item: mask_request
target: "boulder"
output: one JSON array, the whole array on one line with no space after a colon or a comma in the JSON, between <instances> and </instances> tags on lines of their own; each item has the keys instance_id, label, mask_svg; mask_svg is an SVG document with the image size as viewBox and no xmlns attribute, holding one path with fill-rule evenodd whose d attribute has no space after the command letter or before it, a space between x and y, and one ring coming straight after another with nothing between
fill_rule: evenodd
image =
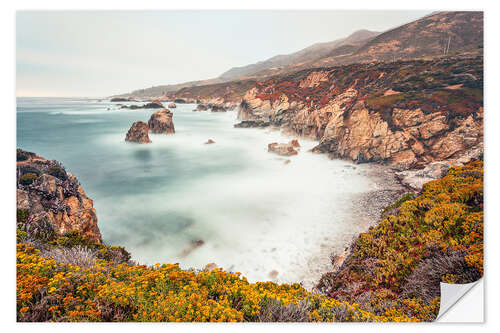
<instances>
[{"instance_id":1,"label":"boulder","mask_svg":"<svg viewBox=\"0 0 500 333\"><path fill-rule=\"evenodd\" d=\"M212 263L214 262L210 263L206 265L205 264L204 271L210 271L215 269L219 267L214 263Z\"/></svg>"},{"instance_id":2,"label":"boulder","mask_svg":"<svg viewBox=\"0 0 500 333\"><path fill-rule=\"evenodd\" d=\"M206 111L208 110L208 106L203 104L198 104L196 108L192 111Z\"/></svg>"},{"instance_id":3,"label":"boulder","mask_svg":"<svg viewBox=\"0 0 500 333\"><path fill-rule=\"evenodd\" d=\"M115 98L111 98L110 101L111 102L124 102L128 101L128 98L116 97Z\"/></svg>"},{"instance_id":4,"label":"boulder","mask_svg":"<svg viewBox=\"0 0 500 333\"><path fill-rule=\"evenodd\" d=\"M148 122L149 129L152 133L159 134L171 134L175 133L174 124L172 119L173 113L168 109L163 109L152 114Z\"/></svg>"},{"instance_id":5,"label":"boulder","mask_svg":"<svg viewBox=\"0 0 500 333\"><path fill-rule=\"evenodd\" d=\"M149 137L148 135L149 129L148 124L145 123L141 121L138 121L134 122L129 130L126 135L125 141L141 143L141 144L146 143L150 143L152 142Z\"/></svg>"},{"instance_id":6,"label":"boulder","mask_svg":"<svg viewBox=\"0 0 500 333\"><path fill-rule=\"evenodd\" d=\"M227 110L227 108L221 105L211 105L211 112L226 112Z\"/></svg>"},{"instance_id":7,"label":"boulder","mask_svg":"<svg viewBox=\"0 0 500 333\"><path fill-rule=\"evenodd\" d=\"M29 215L28 219L19 226L29 233L60 236L70 232L79 232L85 237L96 242L103 241L97 223L97 216L91 199L87 197L77 178L63 168L61 164L54 160L49 160L34 154L18 149L18 153L22 158L16 162L17 172L17 209L27 211ZM31 175L29 182L23 181L27 175Z\"/></svg>"},{"instance_id":8,"label":"boulder","mask_svg":"<svg viewBox=\"0 0 500 333\"><path fill-rule=\"evenodd\" d=\"M297 155L300 148L300 144L299 144L298 140L291 140L290 142L286 143L278 143L276 142L268 144L268 152L272 152L284 156Z\"/></svg>"},{"instance_id":9,"label":"boulder","mask_svg":"<svg viewBox=\"0 0 500 333\"><path fill-rule=\"evenodd\" d=\"M164 108L164 106L160 100L155 99L150 102L143 105L143 108L148 109L160 108Z\"/></svg>"},{"instance_id":10,"label":"boulder","mask_svg":"<svg viewBox=\"0 0 500 333\"><path fill-rule=\"evenodd\" d=\"M402 184L411 188L418 191L422 190L424 184L430 181L435 180L441 178L446 175L451 165L451 164L445 161L440 162L433 162L428 164L424 169L418 170L409 170L396 173L396 177L400 180Z\"/></svg>"},{"instance_id":11,"label":"boulder","mask_svg":"<svg viewBox=\"0 0 500 333\"><path fill-rule=\"evenodd\" d=\"M252 120L248 120L246 121L241 121L241 122L234 125L235 128L258 128L260 127L261 128L270 126L270 122L266 121L262 121L256 120L257 121Z\"/></svg>"}]
</instances>

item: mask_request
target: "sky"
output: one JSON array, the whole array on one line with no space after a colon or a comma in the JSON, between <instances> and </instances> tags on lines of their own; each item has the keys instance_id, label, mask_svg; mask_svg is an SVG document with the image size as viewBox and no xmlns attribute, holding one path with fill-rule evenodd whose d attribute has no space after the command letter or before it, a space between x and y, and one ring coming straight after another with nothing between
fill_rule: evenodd
<instances>
[{"instance_id":1,"label":"sky","mask_svg":"<svg viewBox=\"0 0 500 333\"><path fill-rule=\"evenodd\" d=\"M325 42L348 36L353 32L361 29L384 31L412 21L430 13L429 11L248 11L190 11L18 11L16 17L16 95L23 96L102 97L154 86L213 78L233 67L242 66L264 60L279 54L288 54L319 42Z\"/></svg>"}]
</instances>

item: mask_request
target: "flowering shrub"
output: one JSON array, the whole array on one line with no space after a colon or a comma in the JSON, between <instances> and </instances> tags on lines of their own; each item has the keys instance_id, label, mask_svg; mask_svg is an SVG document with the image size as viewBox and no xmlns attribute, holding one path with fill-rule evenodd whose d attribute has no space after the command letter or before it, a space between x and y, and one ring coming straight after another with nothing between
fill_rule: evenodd
<instances>
[{"instance_id":1,"label":"flowering shrub","mask_svg":"<svg viewBox=\"0 0 500 333\"><path fill-rule=\"evenodd\" d=\"M18 320L23 321L43 320L48 321L250 321L267 320L281 314L280 321L292 321L299 312L301 320L314 321L384 321L390 318L376 316L359 308L356 304L350 304L310 293L297 284L284 284L280 285L270 282L260 282L251 284L238 273L225 272L219 269L199 272L182 270L175 264L158 264L152 267L131 265L126 263L118 264L100 259L94 266L87 268L66 263L57 262L53 258L40 256L39 251L29 245L17 243L17 300ZM407 317L398 315L391 319L411 320Z\"/></svg>"},{"instance_id":2,"label":"flowering shrub","mask_svg":"<svg viewBox=\"0 0 500 333\"><path fill-rule=\"evenodd\" d=\"M414 199L406 197L400 205L398 214L388 216L379 225L360 235L353 245L351 255L338 273L324 277L319 286L323 290L331 297L378 307L387 314L401 313L424 320L432 320L440 309L432 304L439 303L439 282L458 283L470 283L481 277L483 273L483 161L476 161L462 167L452 167L446 176L441 179L426 183L421 194ZM417 297L410 301L405 296Z\"/></svg>"},{"instance_id":3,"label":"flowering shrub","mask_svg":"<svg viewBox=\"0 0 500 333\"><path fill-rule=\"evenodd\" d=\"M272 282L250 283L238 273L226 272L220 269L197 271L180 269L177 264L135 265L129 261L130 257L124 249L94 243L75 233L43 241L34 241L27 231L18 229L17 260L17 321L276 321L428 321L434 319L439 309L439 298L432 287L425 286L435 276L422 280L437 263L442 268L438 281L459 282L483 275L483 183L482 162L474 162L464 167L451 168L445 178L425 184L422 194L416 197L408 196L398 202L399 210L397 216L390 215L377 226L360 235L342 269L323 278L319 286L328 296L307 291L298 284L279 284ZM408 286L409 281L427 288L424 296ZM18 219L26 219L26 211L18 213Z\"/></svg>"}]
</instances>

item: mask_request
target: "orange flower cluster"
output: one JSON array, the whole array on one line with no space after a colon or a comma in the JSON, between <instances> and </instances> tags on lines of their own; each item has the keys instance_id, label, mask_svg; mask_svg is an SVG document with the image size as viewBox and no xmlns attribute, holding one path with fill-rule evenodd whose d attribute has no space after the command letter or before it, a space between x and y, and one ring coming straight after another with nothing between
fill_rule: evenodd
<instances>
[{"instance_id":1,"label":"orange flower cluster","mask_svg":"<svg viewBox=\"0 0 500 333\"><path fill-rule=\"evenodd\" d=\"M24 232L18 230L17 259L17 315L19 321L178 321L185 322L222 321L226 322L279 320L326 321L411 321L432 320L439 309L439 297L427 303L418 298L403 298L398 296L404 281L422 261L431 245L443 251L454 250L463 252L468 265L483 273L483 162L474 162L466 166L452 168L444 178L426 184L422 194L400 203L398 215L385 218L379 225L360 235L348 260L347 282L361 285L363 290L371 290L373 298L362 306L349 301L349 297L337 298L333 292L328 297L307 291L298 284L278 284L271 282L250 283L238 273L225 272L220 269L205 271L182 270L175 264L158 264L151 267L126 263L116 264L109 259L97 259L95 265L89 268L58 262L49 257L42 257L37 249L22 242ZM71 246L82 241L73 235L52 241L50 246ZM353 265L349 267L349 261L376 260L369 274ZM451 273L441 277L444 282L456 282L457 276ZM277 318L284 313L291 313L290 318ZM112 251L101 244L100 252ZM338 280L334 289L342 285L342 281Z\"/></svg>"}]
</instances>

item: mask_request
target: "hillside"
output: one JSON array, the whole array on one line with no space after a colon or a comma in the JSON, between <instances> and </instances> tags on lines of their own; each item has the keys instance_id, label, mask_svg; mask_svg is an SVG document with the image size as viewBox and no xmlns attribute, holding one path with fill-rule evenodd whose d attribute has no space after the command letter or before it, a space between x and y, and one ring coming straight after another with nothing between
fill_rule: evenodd
<instances>
[{"instance_id":1,"label":"hillside","mask_svg":"<svg viewBox=\"0 0 500 333\"><path fill-rule=\"evenodd\" d=\"M279 55L257 63L229 69L217 78L207 80L190 82L177 85L161 86L136 91L123 96L146 97L158 97L166 93L172 93L183 88L247 79L264 80L272 76L285 74L309 68L328 67L340 65L381 61L390 62L397 60L465 55L482 55L483 39L483 12L440 12L426 16L420 19L381 33L364 30L358 31L345 38L325 43L318 43L297 52L286 55ZM187 92L185 88L183 93Z\"/></svg>"},{"instance_id":2,"label":"hillside","mask_svg":"<svg viewBox=\"0 0 500 333\"><path fill-rule=\"evenodd\" d=\"M275 67L290 66L294 66L301 63L314 61L328 56L335 53L344 46L353 47L378 35L380 33L366 30L359 30L344 38L329 42L323 43L318 43L294 53L286 55L279 55L263 61L245 66L232 68L226 72L219 76L219 78L231 80L241 77L253 76L258 73L264 70L269 70L272 74L274 70L279 70Z\"/></svg>"}]
</instances>

